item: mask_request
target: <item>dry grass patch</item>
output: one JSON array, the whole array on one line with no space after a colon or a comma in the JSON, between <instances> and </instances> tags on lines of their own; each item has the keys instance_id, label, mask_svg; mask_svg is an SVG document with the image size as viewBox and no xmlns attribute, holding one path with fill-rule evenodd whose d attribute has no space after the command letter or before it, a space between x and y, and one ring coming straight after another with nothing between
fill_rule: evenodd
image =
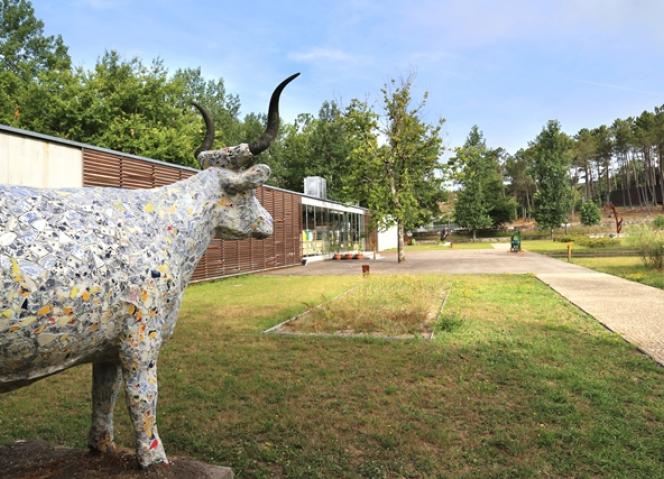
<instances>
[{"instance_id":1,"label":"dry grass patch","mask_svg":"<svg viewBox=\"0 0 664 479\"><path fill-rule=\"evenodd\" d=\"M391 276L370 276L363 280L361 284L331 301L315 306L278 328L275 332L286 333L326 333L346 335L363 334L397 337L430 336L435 324L443 297L449 283L438 276L415 276L411 275Z\"/></svg>"}]
</instances>

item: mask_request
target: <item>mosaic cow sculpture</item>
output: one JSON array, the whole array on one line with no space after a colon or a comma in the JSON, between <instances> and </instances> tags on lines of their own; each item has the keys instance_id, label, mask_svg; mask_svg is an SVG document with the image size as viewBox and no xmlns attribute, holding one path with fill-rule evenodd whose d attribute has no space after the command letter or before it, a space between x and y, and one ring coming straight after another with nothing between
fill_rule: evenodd
<instances>
[{"instance_id":1,"label":"mosaic cow sculpture","mask_svg":"<svg viewBox=\"0 0 664 479\"><path fill-rule=\"evenodd\" d=\"M297 74L285 79L275 90L270 101L267 131L254 143L212 150L214 131L210 115L198 105L208 129L202 146L195 152L203 171L185 180L164 187L147 190L125 190L108 188L52 189L0 186L0 392L10 391L87 361L93 363L92 424L89 436L89 448L104 452L113 451L113 408L123 381L127 403L135 434L138 461L142 467L168 462L156 426L157 382L157 360L161 345L173 333L183 290L217 230L223 239L264 238L272 233L272 217L255 199L255 188L265 182L271 172L266 165L253 165L254 157L267 148L276 135L279 121L278 102L282 90Z\"/></svg>"}]
</instances>

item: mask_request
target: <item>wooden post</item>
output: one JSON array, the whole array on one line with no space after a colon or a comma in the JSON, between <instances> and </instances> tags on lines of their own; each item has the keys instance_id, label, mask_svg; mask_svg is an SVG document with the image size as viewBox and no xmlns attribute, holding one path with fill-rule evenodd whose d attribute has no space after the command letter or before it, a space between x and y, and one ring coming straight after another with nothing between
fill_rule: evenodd
<instances>
[{"instance_id":1,"label":"wooden post","mask_svg":"<svg viewBox=\"0 0 664 479\"><path fill-rule=\"evenodd\" d=\"M567 243L567 256L568 262L570 262L572 258L572 247L573 243L572 242L568 242L570 243Z\"/></svg>"}]
</instances>

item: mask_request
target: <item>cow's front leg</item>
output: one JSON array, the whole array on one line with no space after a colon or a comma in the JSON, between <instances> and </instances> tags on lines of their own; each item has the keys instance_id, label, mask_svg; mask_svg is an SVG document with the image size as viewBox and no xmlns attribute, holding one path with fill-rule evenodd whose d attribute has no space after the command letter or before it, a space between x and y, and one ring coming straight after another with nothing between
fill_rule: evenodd
<instances>
[{"instance_id":1,"label":"cow's front leg","mask_svg":"<svg viewBox=\"0 0 664 479\"><path fill-rule=\"evenodd\" d=\"M98 362L93 364L92 399L92 421L88 443L90 449L102 452L112 452L116 449L113 440L113 414L115 403L117 399L122 379L121 365L117 362Z\"/></svg>"},{"instance_id":2,"label":"cow's front leg","mask_svg":"<svg viewBox=\"0 0 664 479\"><path fill-rule=\"evenodd\" d=\"M157 377L157 360L160 342L155 333L148 335L146 331L146 335L140 334L138 338L133 335L124 342L120 350L120 356L125 386L126 399L135 434L136 448L139 464L144 468L154 464L163 463L168 463L163 446L157 430L156 415L158 394Z\"/></svg>"}]
</instances>

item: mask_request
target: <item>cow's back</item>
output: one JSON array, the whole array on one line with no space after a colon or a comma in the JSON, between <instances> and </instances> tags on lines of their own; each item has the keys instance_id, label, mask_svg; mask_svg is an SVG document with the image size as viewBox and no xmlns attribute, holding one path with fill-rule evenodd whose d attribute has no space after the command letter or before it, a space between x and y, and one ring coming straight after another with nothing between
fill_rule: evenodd
<instances>
[{"instance_id":1,"label":"cow's back","mask_svg":"<svg viewBox=\"0 0 664 479\"><path fill-rule=\"evenodd\" d=\"M0 186L0 385L28 380L47 375L75 364L112 351L123 322L123 296L127 294L126 285L133 272L128 266L131 256L131 229L125 222L131 223L133 212L124 210L123 195L140 193L106 189L103 195L93 189L49 190Z\"/></svg>"}]
</instances>

